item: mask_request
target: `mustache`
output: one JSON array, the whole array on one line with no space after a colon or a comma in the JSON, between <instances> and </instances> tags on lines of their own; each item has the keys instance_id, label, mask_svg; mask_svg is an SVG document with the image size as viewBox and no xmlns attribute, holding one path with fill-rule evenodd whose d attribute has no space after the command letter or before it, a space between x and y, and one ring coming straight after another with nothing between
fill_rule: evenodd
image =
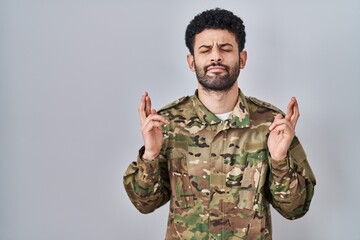
<instances>
[{"instance_id":1,"label":"mustache","mask_svg":"<svg viewBox=\"0 0 360 240\"><path fill-rule=\"evenodd\" d=\"M206 65L204 68L204 72L207 72L209 67L215 67L219 66L222 67L227 71L229 71L230 67L226 65L219 63L211 63L213 64Z\"/></svg>"}]
</instances>

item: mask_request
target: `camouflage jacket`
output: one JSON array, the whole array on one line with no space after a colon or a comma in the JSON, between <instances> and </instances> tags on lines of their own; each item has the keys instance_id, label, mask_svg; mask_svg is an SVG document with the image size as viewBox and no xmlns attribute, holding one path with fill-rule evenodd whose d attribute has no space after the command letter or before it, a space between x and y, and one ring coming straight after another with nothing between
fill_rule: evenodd
<instances>
[{"instance_id":1,"label":"camouflage jacket","mask_svg":"<svg viewBox=\"0 0 360 240\"><path fill-rule=\"evenodd\" d=\"M221 121L202 104L196 95L182 98L160 110L159 113L170 121L163 128L164 141L160 155L155 160L146 161L141 158L145 148L140 149L137 161L130 164L124 176L124 186L131 201L141 213L150 213L170 200L170 208L166 235L166 239L271 239L271 220L269 204L285 217L289 219L299 218L307 212L314 192L315 178L309 165L304 151L297 137L293 140L286 158L280 161L273 161L267 148L268 129L276 114L280 112L276 107L251 97L245 97L239 89L239 99L228 120Z\"/></svg>"}]
</instances>

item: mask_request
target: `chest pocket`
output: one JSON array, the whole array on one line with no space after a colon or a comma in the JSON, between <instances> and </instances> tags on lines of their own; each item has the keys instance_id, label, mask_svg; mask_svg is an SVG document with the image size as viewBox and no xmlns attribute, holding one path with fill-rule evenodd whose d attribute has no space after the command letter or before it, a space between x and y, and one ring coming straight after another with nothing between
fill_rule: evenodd
<instances>
[{"instance_id":1,"label":"chest pocket","mask_svg":"<svg viewBox=\"0 0 360 240\"><path fill-rule=\"evenodd\" d=\"M194 206L194 200L195 196L192 190L190 178L187 166L187 161L186 156L178 153L170 154L169 166L170 180L172 192L172 208L190 208Z\"/></svg>"}]
</instances>

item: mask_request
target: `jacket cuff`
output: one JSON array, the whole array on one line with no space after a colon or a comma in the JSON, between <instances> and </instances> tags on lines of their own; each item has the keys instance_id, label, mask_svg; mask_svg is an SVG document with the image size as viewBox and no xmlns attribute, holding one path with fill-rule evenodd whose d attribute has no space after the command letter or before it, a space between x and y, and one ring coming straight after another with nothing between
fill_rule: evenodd
<instances>
[{"instance_id":1,"label":"jacket cuff","mask_svg":"<svg viewBox=\"0 0 360 240\"><path fill-rule=\"evenodd\" d=\"M137 157L137 166L139 170L143 175L142 177L143 179L141 180L154 180L159 174L159 157L154 158L156 159L150 160L143 159L143 156L145 149L144 145L139 151L139 153Z\"/></svg>"},{"instance_id":2,"label":"jacket cuff","mask_svg":"<svg viewBox=\"0 0 360 240\"><path fill-rule=\"evenodd\" d=\"M270 168L273 174L274 175L278 177L284 177L284 176L292 174L293 171L296 170L297 166L301 164L306 158L306 156L303 149L301 145L296 138L291 145L286 157L282 160L276 160L272 159L270 154L269 152L269 156Z\"/></svg>"},{"instance_id":3,"label":"jacket cuff","mask_svg":"<svg viewBox=\"0 0 360 240\"><path fill-rule=\"evenodd\" d=\"M289 151L287 155L284 159L280 160L274 160L269 153L269 156L270 168L273 175L279 178L281 178L285 176L289 173L290 169L289 158Z\"/></svg>"}]
</instances>

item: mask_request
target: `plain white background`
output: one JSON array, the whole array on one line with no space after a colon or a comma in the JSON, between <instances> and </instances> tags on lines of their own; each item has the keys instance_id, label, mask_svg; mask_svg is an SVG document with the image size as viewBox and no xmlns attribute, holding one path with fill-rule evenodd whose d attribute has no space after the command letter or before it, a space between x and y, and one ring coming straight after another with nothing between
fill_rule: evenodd
<instances>
[{"instance_id":1,"label":"plain white background","mask_svg":"<svg viewBox=\"0 0 360 240\"><path fill-rule=\"evenodd\" d=\"M184 36L186 26L195 15L206 9L217 7L229 9L242 18L246 24L248 60L246 68L240 74L239 85L246 94L268 101L284 109L293 94L298 98L301 114L296 133L302 142L317 178L316 192L309 212L303 219L287 221L273 211L273 234L275 240L360 239L358 218L360 197L359 188L359 122L360 38L360 2L355 0L252 1L248 0L220 1L130 1L100 0L82 1L0 0L0 240L33 240L164 239L168 209L168 204L149 215L139 214L128 199L122 184L122 176L128 164L135 159L138 150L142 144L137 109L141 95L145 90L149 91L156 109L182 96L194 94L197 78L187 69Z\"/></svg>"}]
</instances>

